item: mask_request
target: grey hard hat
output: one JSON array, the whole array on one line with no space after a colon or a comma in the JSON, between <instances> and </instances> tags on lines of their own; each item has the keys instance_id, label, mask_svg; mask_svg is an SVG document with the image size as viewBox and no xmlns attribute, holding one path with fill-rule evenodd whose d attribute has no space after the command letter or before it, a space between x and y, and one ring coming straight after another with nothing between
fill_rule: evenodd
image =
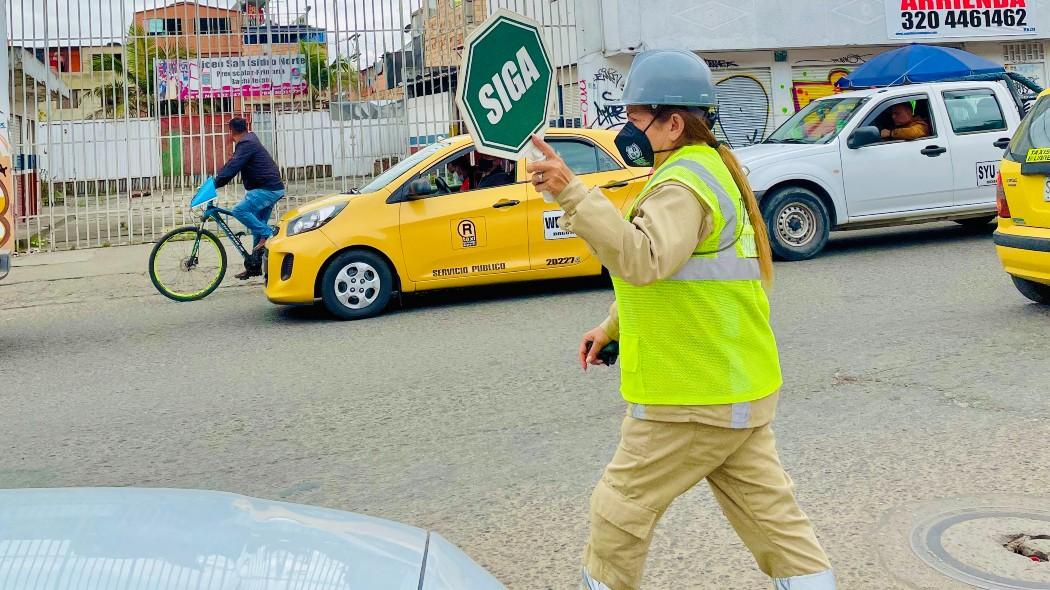
<instances>
[{"instance_id":1,"label":"grey hard hat","mask_svg":"<svg viewBox=\"0 0 1050 590\"><path fill-rule=\"evenodd\" d=\"M710 70L705 61L693 52L682 50L652 50L643 52L637 55L628 73L621 101L625 105L664 105L694 107L716 107L718 103L715 86L712 80Z\"/></svg>"}]
</instances>

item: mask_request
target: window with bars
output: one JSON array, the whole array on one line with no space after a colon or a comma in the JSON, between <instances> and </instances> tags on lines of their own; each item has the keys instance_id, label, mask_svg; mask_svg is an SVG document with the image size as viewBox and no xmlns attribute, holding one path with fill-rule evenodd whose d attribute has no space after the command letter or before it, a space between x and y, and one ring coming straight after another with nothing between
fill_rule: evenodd
<instances>
[{"instance_id":1,"label":"window with bars","mask_svg":"<svg viewBox=\"0 0 1050 590\"><path fill-rule=\"evenodd\" d=\"M1042 42L1027 42L1023 43L1003 43L1003 61L1006 63L1018 63L1039 62L1045 60L1045 49Z\"/></svg>"},{"instance_id":2,"label":"window with bars","mask_svg":"<svg viewBox=\"0 0 1050 590\"><path fill-rule=\"evenodd\" d=\"M229 34L231 31L230 18L199 18L197 21L197 30L198 34L206 35L225 34Z\"/></svg>"},{"instance_id":3,"label":"window with bars","mask_svg":"<svg viewBox=\"0 0 1050 590\"><path fill-rule=\"evenodd\" d=\"M165 35L182 35L182 20L177 18L155 18L149 19L147 24L148 28L148 34L156 36Z\"/></svg>"}]
</instances>

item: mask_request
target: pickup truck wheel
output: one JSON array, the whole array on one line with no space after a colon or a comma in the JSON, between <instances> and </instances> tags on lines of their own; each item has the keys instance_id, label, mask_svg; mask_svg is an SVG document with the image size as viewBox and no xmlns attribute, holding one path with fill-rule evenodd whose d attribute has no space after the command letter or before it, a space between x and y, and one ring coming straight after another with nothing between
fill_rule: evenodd
<instances>
[{"instance_id":1,"label":"pickup truck wheel","mask_svg":"<svg viewBox=\"0 0 1050 590\"><path fill-rule=\"evenodd\" d=\"M813 191L800 187L787 187L777 191L763 200L761 207L764 219L769 231L771 248L775 257L782 260L793 261L810 259L823 250L828 240L830 229L830 221L828 212L822 201Z\"/></svg>"},{"instance_id":2,"label":"pickup truck wheel","mask_svg":"<svg viewBox=\"0 0 1050 590\"><path fill-rule=\"evenodd\" d=\"M1014 276L1011 277L1015 286L1020 293L1032 301L1042 304L1050 304L1050 285L1038 283Z\"/></svg>"}]
</instances>

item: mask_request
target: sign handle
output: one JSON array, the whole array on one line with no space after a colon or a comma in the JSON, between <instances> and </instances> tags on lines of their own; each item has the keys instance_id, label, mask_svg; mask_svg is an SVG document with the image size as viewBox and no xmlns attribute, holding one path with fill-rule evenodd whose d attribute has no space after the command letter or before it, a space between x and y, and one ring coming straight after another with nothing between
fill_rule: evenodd
<instances>
[{"instance_id":1,"label":"sign handle","mask_svg":"<svg viewBox=\"0 0 1050 590\"><path fill-rule=\"evenodd\" d=\"M546 157L535 145L530 139L523 151L523 154L527 160L534 161L544 161ZM554 203L555 201L552 194L547 191L542 191L541 194L546 203ZM537 135L537 137L544 138L541 136Z\"/></svg>"}]
</instances>

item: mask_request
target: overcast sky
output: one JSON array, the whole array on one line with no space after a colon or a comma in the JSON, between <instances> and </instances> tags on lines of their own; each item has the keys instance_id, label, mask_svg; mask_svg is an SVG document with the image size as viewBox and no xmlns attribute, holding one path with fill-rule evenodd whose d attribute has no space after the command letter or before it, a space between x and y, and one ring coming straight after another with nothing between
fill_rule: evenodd
<instances>
[{"instance_id":1,"label":"overcast sky","mask_svg":"<svg viewBox=\"0 0 1050 590\"><path fill-rule=\"evenodd\" d=\"M168 4L176 0L9 0L11 40L16 45L42 47L46 44L52 46L68 46L99 45L120 40L130 24L135 12ZM405 40L402 30L409 21L409 14L425 0L271 0L267 11L279 24L289 23L308 11L307 24L328 29L330 49L345 57L355 48L350 35L358 32L357 49L362 53L361 62L367 65L383 52L402 47ZM223 8L236 7L236 0L199 0L198 4Z\"/></svg>"}]
</instances>

